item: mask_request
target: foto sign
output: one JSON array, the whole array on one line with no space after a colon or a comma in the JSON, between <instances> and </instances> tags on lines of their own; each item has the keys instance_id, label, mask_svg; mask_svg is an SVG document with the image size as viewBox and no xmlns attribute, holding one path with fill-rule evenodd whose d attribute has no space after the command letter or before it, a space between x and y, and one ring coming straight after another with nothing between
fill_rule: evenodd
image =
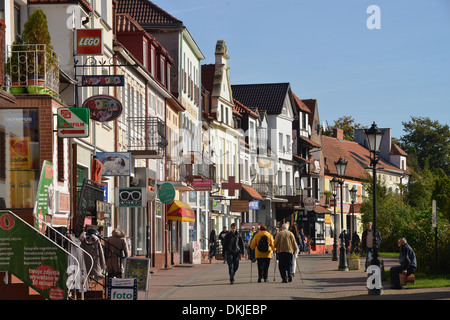
<instances>
[{"instance_id":1,"label":"foto sign","mask_svg":"<svg viewBox=\"0 0 450 320\"><path fill-rule=\"evenodd\" d=\"M103 55L102 30L103 29L76 29L75 32L75 55Z\"/></svg>"},{"instance_id":2,"label":"foto sign","mask_svg":"<svg viewBox=\"0 0 450 320\"><path fill-rule=\"evenodd\" d=\"M110 278L108 284L108 300L137 300L137 279L135 278L124 279L120 278Z\"/></svg>"},{"instance_id":3,"label":"foto sign","mask_svg":"<svg viewBox=\"0 0 450 320\"><path fill-rule=\"evenodd\" d=\"M89 98L84 101L82 107L90 109L90 119L101 122L106 122L114 120L118 118L122 113L123 108L121 102L115 98L111 96L107 95L96 95Z\"/></svg>"},{"instance_id":4,"label":"foto sign","mask_svg":"<svg viewBox=\"0 0 450 320\"><path fill-rule=\"evenodd\" d=\"M89 109L85 108L69 107L63 107L57 109L57 127L58 137L62 138L89 137L89 120L90 114Z\"/></svg>"}]
</instances>

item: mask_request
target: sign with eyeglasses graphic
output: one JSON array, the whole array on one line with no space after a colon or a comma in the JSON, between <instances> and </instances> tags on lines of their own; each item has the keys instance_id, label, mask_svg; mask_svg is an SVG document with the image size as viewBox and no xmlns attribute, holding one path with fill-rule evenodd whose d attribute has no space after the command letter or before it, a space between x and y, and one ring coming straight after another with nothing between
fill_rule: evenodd
<instances>
[{"instance_id":1,"label":"sign with eyeglasses graphic","mask_svg":"<svg viewBox=\"0 0 450 320\"><path fill-rule=\"evenodd\" d=\"M146 207L147 197L146 189L137 187L133 188L123 187L125 188L115 188L115 202L116 206L123 207Z\"/></svg>"}]
</instances>

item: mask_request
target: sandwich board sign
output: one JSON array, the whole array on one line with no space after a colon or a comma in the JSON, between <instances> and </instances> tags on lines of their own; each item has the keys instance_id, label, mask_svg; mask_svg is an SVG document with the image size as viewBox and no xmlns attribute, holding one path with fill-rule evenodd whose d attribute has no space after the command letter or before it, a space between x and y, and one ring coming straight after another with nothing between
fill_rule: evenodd
<instances>
[{"instance_id":1,"label":"sandwich board sign","mask_svg":"<svg viewBox=\"0 0 450 320\"><path fill-rule=\"evenodd\" d=\"M57 127L58 137L63 138L72 138L89 137L89 126L90 112L88 108L68 107L58 108L57 115Z\"/></svg>"}]
</instances>

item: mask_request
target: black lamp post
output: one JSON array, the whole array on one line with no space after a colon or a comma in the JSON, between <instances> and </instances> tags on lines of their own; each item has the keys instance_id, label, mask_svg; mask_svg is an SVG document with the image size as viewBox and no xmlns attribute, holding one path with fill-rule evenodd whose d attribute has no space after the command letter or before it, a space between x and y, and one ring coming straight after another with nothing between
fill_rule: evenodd
<instances>
[{"instance_id":1,"label":"black lamp post","mask_svg":"<svg viewBox=\"0 0 450 320\"><path fill-rule=\"evenodd\" d=\"M349 191L351 197L352 209L350 233L350 236L351 249L352 253L354 249L353 246L353 233L355 232L354 221L355 210L354 209L354 204L356 201L357 190L354 185L353 185L351 189Z\"/></svg>"},{"instance_id":2,"label":"black lamp post","mask_svg":"<svg viewBox=\"0 0 450 320\"><path fill-rule=\"evenodd\" d=\"M340 231L341 243L340 250L339 265L338 270L343 271L348 271L348 267L346 253L345 242L345 238L343 232L343 214L344 216L343 207L343 186L344 182L343 178L339 179L338 178L339 185L340 183L341 197L340 195L341 201L341 218ZM344 177L347 164L347 161L344 161L341 156L339 159L335 164L337 172L338 177Z\"/></svg>"},{"instance_id":3,"label":"black lamp post","mask_svg":"<svg viewBox=\"0 0 450 320\"><path fill-rule=\"evenodd\" d=\"M332 261L338 261L337 246L337 233L336 208L336 199L337 191L339 184L338 178L337 180L335 176L333 178L330 182L334 199L334 233L333 231L334 237L333 250Z\"/></svg>"},{"instance_id":4,"label":"black lamp post","mask_svg":"<svg viewBox=\"0 0 450 320\"><path fill-rule=\"evenodd\" d=\"M377 223L376 196L376 189L377 185L376 166L379 160L377 153L379 152L382 139L384 134L383 130L378 129L378 128L374 121L370 129L365 129L364 131L368 145L368 148L371 154L371 163L373 170L373 236L373 254L371 264L380 267L380 261L378 258L379 251L378 244L379 240L377 237ZM369 294L374 295L380 295L382 292L382 288L376 289L369 290Z\"/></svg>"}]
</instances>

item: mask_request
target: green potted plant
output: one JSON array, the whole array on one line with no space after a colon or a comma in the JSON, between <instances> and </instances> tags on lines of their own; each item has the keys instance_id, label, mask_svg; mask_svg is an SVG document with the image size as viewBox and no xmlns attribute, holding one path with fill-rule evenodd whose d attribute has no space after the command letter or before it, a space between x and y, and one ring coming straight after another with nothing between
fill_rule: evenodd
<instances>
[{"instance_id":1,"label":"green potted plant","mask_svg":"<svg viewBox=\"0 0 450 320\"><path fill-rule=\"evenodd\" d=\"M28 76L28 88L29 93L45 93L45 78L48 71L55 66L55 58L53 52L53 47L51 44L51 38L48 29L47 19L42 10L38 9L31 14L24 26L24 29L22 33L22 39L27 46Z\"/></svg>"}]
</instances>

